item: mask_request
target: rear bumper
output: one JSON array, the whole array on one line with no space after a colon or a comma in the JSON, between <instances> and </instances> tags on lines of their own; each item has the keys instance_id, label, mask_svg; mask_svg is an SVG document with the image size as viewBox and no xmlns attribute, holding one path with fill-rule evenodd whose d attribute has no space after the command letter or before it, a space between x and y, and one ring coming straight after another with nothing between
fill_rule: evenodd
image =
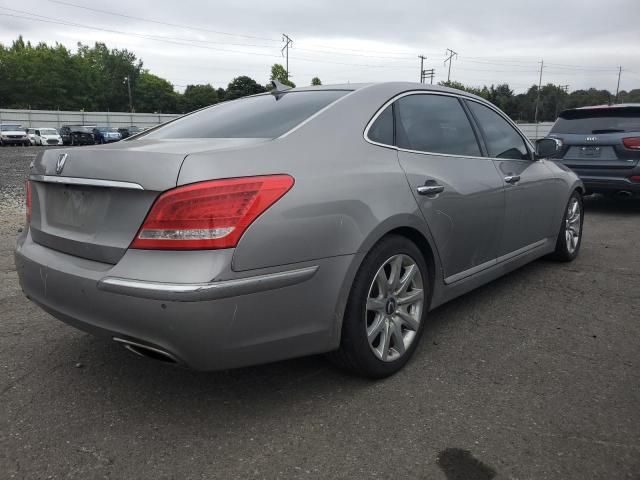
<instances>
[{"instance_id":1,"label":"rear bumper","mask_svg":"<svg viewBox=\"0 0 640 480\"><path fill-rule=\"evenodd\" d=\"M628 191L636 194L640 193L640 183L631 181L628 177L635 176L640 176L640 167L636 167L632 169L600 169L596 170L586 169L573 169L583 182L588 192L598 193L602 193L622 191Z\"/></svg>"},{"instance_id":2,"label":"rear bumper","mask_svg":"<svg viewBox=\"0 0 640 480\"><path fill-rule=\"evenodd\" d=\"M16 266L24 294L55 317L75 327L99 336L129 340L170 353L178 362L199 370L216 370L268 362L329 351L337 347L341 287L354 257L345 256L322 259L312 263L291 265L268 271L262 270L240 277L208 282L184 282L185 272L175 272L181 283L123 278L120 274L123 270L122 265L115 266L74 257L34 243L28 232L19 239L15 254ZM144 251L139 251L134 267L138 266ZM210 258L212 264L221 261ZM212 256L219 255L215 252L207 253Z\"/></svg>"}]
</instances>

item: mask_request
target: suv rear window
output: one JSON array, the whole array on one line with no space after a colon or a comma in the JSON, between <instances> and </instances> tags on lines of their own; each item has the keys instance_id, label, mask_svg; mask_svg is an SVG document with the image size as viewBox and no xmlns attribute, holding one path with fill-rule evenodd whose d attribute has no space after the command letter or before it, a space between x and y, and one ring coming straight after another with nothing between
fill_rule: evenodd
<instances>
[{"instance_id":1,"label":"suv rear window","mask_svg":"<svg viewBox=\"0 0 640 480\"><path fill-rule=\"evenodd\" d=\"M350 92L343 90L322 90L314 91L287 92L278 96L268 94L255 96L218 104L174 121L147 134L145 138L163 139L176 138L275 138L287 132L320 110Z\"/></svg>"},{"instance_id":2,"label":"suv rear window","mask_svg":"<svg viewBox=\"0 0 640 480\"><path fill-rule=\"evenodd\" d=\"M640 132L640 107L615 107L613 108L600 108L568 110L561 113L552 128L550 133L571 134L595 134L633 132Z\"/></svg>"}]
</instances>

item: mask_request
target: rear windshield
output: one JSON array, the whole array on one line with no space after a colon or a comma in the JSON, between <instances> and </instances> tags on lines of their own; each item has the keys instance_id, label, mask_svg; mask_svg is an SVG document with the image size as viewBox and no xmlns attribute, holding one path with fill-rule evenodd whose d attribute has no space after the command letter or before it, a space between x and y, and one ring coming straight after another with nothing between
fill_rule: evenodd
<instances>
[{"instance_id":1,"label":"rear windshield","mask_svg":"<svg viewBox=\"0 0 640 480\"><path fill-rule=\"evenodd\" d=\"M640 132L640 107L620 107L616 108L599 108L580 110L571 110L563 112L551 129L551 133L578 134L593 134L633 132Z\"/></svg>"},{"instance_id":2,"label":"rear windshield","mask_svg":"<svg viewBox=\"0 0 640 480\"><path fill-rule=\"evenodd\" d=\"M283 93L278 97L271 94L261 95L222 103L176 120L145 135L145 138L163 139L174 138L275 138L285 133L334 101L345 95L349 91L321 90Z\"/></svg>"}]
</instances>

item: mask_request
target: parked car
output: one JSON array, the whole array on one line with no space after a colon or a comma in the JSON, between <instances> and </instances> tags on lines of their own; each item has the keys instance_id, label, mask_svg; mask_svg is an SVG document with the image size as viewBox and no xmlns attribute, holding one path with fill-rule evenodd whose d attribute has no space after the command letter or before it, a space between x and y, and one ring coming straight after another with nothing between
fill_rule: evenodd
<instances>
[{"instance_id":1,"label":"parked car","mask_svg":"<svg viewBox=\"0 0 640 480\"><path fill-rule=\"evenodd\" d=\"M116 142L122 139L122 136L118 129L114 127L97 127L93 129L93 133L95 140L97 144L102 144Z\"/></svg>"},{"instance_id":2,"label":"parked car","mask_svg":"<svg viewBox=\"0 0 640 480\"><path fill-rule=\"evenodd\" d=\"M382 83L283 89L222 103L181 118L127 141L93 149L44 151L35 160L28 185L28 226L18 238L15 260L22 288L28 297L64 322L116 341L137 354L198 369L224 369L325 352L341 366L370 377L383 377L398 371L414 353L427 320L429 310L546 254L567 262L578 256L582 235L584 185L573 172L544 158L557 152L558 141L544 138L535 148L506 115L482 98L454 89L413 83Z\"/></svg>"},{"instance_id":3,"label":"parked car","mask_svg":"<svg viewBox=\"0 0 640 480\"><path fill-rule=\"evenodd\" d=\"M29 144L32 145L36 145L35 140L35 129L31 128L27 128L26 130L27 136L29 140Z\"/></svg>"},{"instance_id":4,"label":"parked car","mask_svg":"<svg viewBox=\"0 0 640 480\"><path fill-rule=\"evenodd\" d=\"M640 103L585 107L566 110L562 112L554 124L548 136L562 142L562 147L557 156L558 161L575 171L583 181L588 192L625 196L636 196L640 194Z\"/></svg>"},{"instance_id":5,"label":"parked car","mask_svg":"<svg viewBox=\"0 0 640 480\"><path fill-rule=\"evenodd\" d=\"M29 134L33 145L63 145L63 141L61 136L55 128L45 127L40 127L42 128L29 129ZM30 132L33 130L33 133Z\"/></svg>"},{"instance_id":6,"label":"parked car","mask_svg":"<svg viewBox=\"0 0 640 480\"><path fill-rule=\"evenodd\" d=\"M31 145L26 129L19 124L0 124L0 146L11 145L18 145L27 146Z\"/></svg>"},{"instance_id":7,"label":"parked car","mask_svg":"<svg viewBox=\"0 0 640 480\"><path fill-rule=\"evenodd\" d=\"M131 126L129 127L124 127L118 128L118 130L122 137L122 139L124 139L137 134L143 131L142 129L136 126Z\"/></svg>"},{"instance_id":8,"label":"parked car","mask_svg":"<svg viewBox=\"0 0 640 480\"><path fill-rule=\"evenodd\" d=\"M91 145L95 144L95 139L93 133L95 126L75 125L65 125L60 128L60 134L64 145Z\"/></svg>"}]
</instances>

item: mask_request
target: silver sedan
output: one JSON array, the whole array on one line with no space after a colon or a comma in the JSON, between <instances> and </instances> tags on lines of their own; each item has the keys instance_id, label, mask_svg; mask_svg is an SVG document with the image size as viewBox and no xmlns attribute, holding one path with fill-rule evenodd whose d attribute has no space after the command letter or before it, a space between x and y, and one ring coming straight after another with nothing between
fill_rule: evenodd
<instances>
[{"instance_id":1,"label":"silver sedan","mask_svg":"<svg viewBox=\"0 0 640 480\"><path fill-rule=\"evenodd\" d=\"M398 372L417 348L431 309L540 257L550 255L562 261L572 261L580 251L583 183L564 166L545 159L559 148L554 139L541 140L535 148L507 116L483 99L457 90L411 83L341 85L288 89L277 83L272 92L214 105L113 145L40 152L31 167L27 195L27 227L18 240L15 257L22 288L28 297L57 318L76 327L111 339L140 355L205 370L230 368L320 353L358 374L379 378Z\"/></svg>"}]
</instances>

